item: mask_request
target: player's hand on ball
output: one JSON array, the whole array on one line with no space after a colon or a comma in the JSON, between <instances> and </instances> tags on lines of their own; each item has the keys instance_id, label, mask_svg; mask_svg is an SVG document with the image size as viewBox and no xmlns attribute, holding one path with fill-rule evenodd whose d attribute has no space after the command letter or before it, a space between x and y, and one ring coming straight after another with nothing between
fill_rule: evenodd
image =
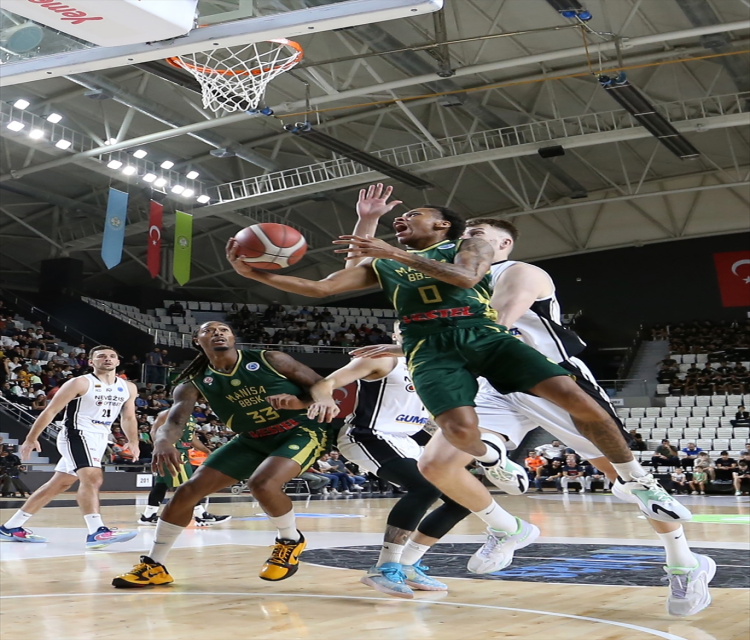
<instances>
[{"instance_id":1,"label":"player's hand on ball","mask_svg":"<svg viewBox=\"0 0 750 640\"><path fill-rule=\"evenodd\" d=\"M309 406L307 414L309 419L316 419L320 423L326 422L327 423L331 422L340 412L340 410L333 398L327 400L315 402Z\"/></svg>"},{"instance_id":2,"label":"player's hand on ball","mask_svg":"<svg viewBox=\"0 0 750 640\"><path fill-rule=\"evenodd\" d=\"M256 272L254 269L242 260L238 253L239 249L239 245L234 238L230 238L226 246L226 258L234 270L240 275L247 278L253 279Z\"/></svg>"},{"instance_id":3,"label":"player's hand on ball","mask_svg":"<svg viewBox=\"0 0 750 640\"><path fill-rule=\"evenodd\" d=\"M166 476L167 475L176 476L178 472L181 462L181 457L176 448L167 442L157 440L154 446L152 457L152 468L155 473Z\"/></svg>"},{"instance_id":4,"label":"player's hand on ball","mask_svg":"<svg viewBox=\"0 0 750 640\"><path fill-rule=\"evenodd\" d=\"M280 394L267 397L266 400L274 409L281 410L287 409L290 410L302 410L307 408L307 404L294 395L290 394Z\"/></svg>"},{"instance_id":5,"label":"player's hand on ball","mask_svg":"<svg viewBox=\"0 0 750 640\"><path fill-rule=\"evenodd\" d=\"M361 189L359 193L359 198L356 207L357 213L360 219L378 219L390 211L403 201L395 200L388 203L387 200L392 195L393 189L392 185L385 188L381 182L374 185L370 185L367 189Z\"/></svg>"},{"instance_id":6,"label":"player's hand on ball","mask_svg":"<svg viewBox=\"0 0 750 640\"><path fill-rule=\"evenodd\" d=\"M405 355L402 346L395 344L383 344L381 345L370 345L352 350L349 354L352 358L374 358L397 357L401 357Z\"/></svg>"},{"instance_id":7,"label":"player's hand on ball","mask_svg":"<svg viewBox=\"0 0 750 640\"><path fill-rule=\"evenodd\" d=\"M392 258L401 250L390 245L386 242L368 235L363 237L352 235L341 235L338 240L332 242L336 245L347 245L348 248L342 249L336 249L333 253L340 253L349 254L345 259L350 260L365 258Z\"/></svg>"}]
</instances>

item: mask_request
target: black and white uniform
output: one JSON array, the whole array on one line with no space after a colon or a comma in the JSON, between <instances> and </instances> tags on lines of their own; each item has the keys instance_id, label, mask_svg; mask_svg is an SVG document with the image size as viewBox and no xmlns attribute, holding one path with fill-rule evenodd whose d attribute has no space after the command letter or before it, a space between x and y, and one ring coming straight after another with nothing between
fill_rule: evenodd
<instances>
[{"instance_id":1,"label":"black and white uniform","mask_svg":"<svg viewBox=\"0 0 750 640\"><path fill-rule=\"evenodd\" d=\"M64 426L57 436L57 447L62 457L54 470L75 476L78 469L86 467L100 467L107 446L112 424L118 417L123 406L131 395L126 381L116 377L112 385L107 385L93 374L88 374L82 377L88 381L88 390L83 394L73 399L64 410Z\"/></svg>"},{"instance_id":2,"label":"black and white uniform","mask_svg":"<svg viewBox=\"0 0 750 640\"><path fill-rule=\"evenodd\" d=\"M419 459L429 436L422 430L428 420L428 414L417 394L406 366L406 359L401 357L392 371L385 377L371 381L361 380L357 382L357 398L354 410L345 420L345 424L339 432L337 447L345 457L368 471L377 474L380 467L391 460L405 458Z\"/></svg>"},{"instance_id":3,"label":"black and white uniform","mask_svg":"<svg viewBox=\"0 0 750 640\"><path fill-rule=\"evenodd\" d=\"M525 393L500 394L483 378L479 378L479 392L475 400L479 423L482 428L502 434L508 438L507 447L511 449L517 448L527 433L539 426L587 459L605 456L588 440L580 434L569 414L558 406L544 399ZM606 393L598 384L588 367L576 357L587 346L576 333L562 325L560 306L557 300L553 280L547 276L552 286L552 294L545 298L536 300L509 330L518 338L567 370L574 376L579 386L610 414L617 424L622 425ZM518 261L504 261L491 265L491 282L493 289L500 275Z\"/></svg>"}]
</instances>

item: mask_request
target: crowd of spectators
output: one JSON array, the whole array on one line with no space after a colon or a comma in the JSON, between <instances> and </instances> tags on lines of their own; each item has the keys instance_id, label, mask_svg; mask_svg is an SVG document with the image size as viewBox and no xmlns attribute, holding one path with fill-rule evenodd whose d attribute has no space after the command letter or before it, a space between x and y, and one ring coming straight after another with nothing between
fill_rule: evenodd
<instances>
[{"instance_id":1,"label":"crowd of spectators","mask_svg":"<svg viewBox=\"0 0 750 640\"><path fill-rule=\"evenodd\" d=\"M718 361L726 358L728 351L745 350L750 351L750 320L727 321L723 320L718 322L706 321L695 321L688 323L684 322L666 325L654 325L651 330L651 337L655 340L668 340L671 354L707 354L714 357L708 359Z\"/></svg>"},{"instance_id":2,"label":"crowd of spectators","mask_svg":"<svg viewBox=\"0 0 750 640\"><path fill-rule=\"evenodd\" d=\"M323 309L293 306L286 308L277 302L273 302L262 312L253 312L245 305L240 306L235 304L227 314L227 319L244 342L258 344L303 345L345 347L356 347L374 344L390 344L391 340L387 333L375 325L362 324L358 327L354 324L342 323L333 330L330 326L334 319L333 315L327 308Z\"/></svg>"},{"instance_id":3,"label":"crowd of spectators","mask_svg":"<svg viewBox=\"0 0 750 640\"><path fill-rule=\"evenodd\" d=\"M579 485L579 493L594 492L594 482L601 483L604 491L608 491L611 484L603 473L575 452L572 448L566 447L557 439L548 444L544 444L529 452L524 461L524 466L527 471L530 481L534 483L536 492L541 494L545 484L553 484L558 492L565 494L569 493L569 485L573 483Z\"/></svg>"}]
</instances>

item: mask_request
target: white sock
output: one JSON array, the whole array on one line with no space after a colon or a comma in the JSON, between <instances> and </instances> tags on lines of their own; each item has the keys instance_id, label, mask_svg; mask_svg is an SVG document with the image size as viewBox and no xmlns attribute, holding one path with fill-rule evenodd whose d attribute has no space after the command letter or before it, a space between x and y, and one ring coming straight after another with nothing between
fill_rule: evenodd
<instances>
[{"instance_id":1,"label":"white sock","mask_svg":"<svg viewBox=\"0 0 750 640\"><path fill-rule=\"evenodd\" d=\"M631 479L646 476L647 472L643 468L638 461L634 460L624 463L611 463L614 468L617 472L619 477L626 482L630 481Z\"/></svg>"},{"instance_id":2,"label":"white sock","mask_svg":"<svg viewBox=\"0 0 750 640\"><path fill-rule=\"evenodd\" d=\"M666 550L666 565L670 567L693 568L696 566L696 560L689 546L682 525L674 531L666 533L656 533Z\"/></svg>"},{"instance_id":3,"label":"white sock","mask_svg":"<svg viewBox=\"0 0 750 640\"><path fill-rule=\"evenodd\" d=\"M147 505L142 515L146 518L148 518L152 516L157 513L158 513L159 507L160 506L155 506Z\"/></svg>"},{"instance_id":4,"label":"white sock","mask_svg":"<svg viewBox=\"0 0 750 640\"><path fill-rule=\"evenodd\" d=\"M193 513L193 517L196 518L203 518L204 514L205 514L206 510L203 504L199 504L194 507Z\"/></svg>"},{"instance_id":5,"label":"white sock","mask_svg":"<svg viewBox=\"0 0 750 640\"><path fill-rule=\"evenodd\" d=\"M500 454L496 448L484 442L485 446L485 452L483 455L474 457L476 460L487 465L493 465L498 462L500 458Z\"/></svg>"},{"instance_id":6,"label":"white sock","mask_svg":"<svg viewBox=\"0 0 750 640\"><path fill-rule=\"evenodd\" d=\"M153 544L148 555L154 562L164 564L166 558L177 539L185 527L172 524L160 519L157 525Z\"/></svg>"},{"instance_id":7,"label":"white sock","mask_svg":"<svg viewBox=\"0 0 750 640\"><path fill-rule=\"evenodd\" d=\"M401 555L401 564L410 566L416 564L431 547L427 545L416 543L410 539L407 542Z\"/></svg>"},{"instance_id":8,"label":"white sock","mask_svg":"<svg viewBox=\"0 0 750 640\"><path fill-rule=\"evenodd\" d=\"M288 540L297 541L300 539L300 535L296 527L294 508L286 514L276 517L268 516L269 520L278 530L278 538Z\"/></svg>"},{"instance_id":9,"label":"white sock","mask_svg":"<svg viewBox=\"0 0 750 640\"><path fill-rule=\"evenodd\" d=\"M93 514L83 515L89 534L96 533L100 527L104 527L105 526L102 519L101 514Z\"/></svg>"},{"instance_id":10,"label":"white sock","mask_svg":"<svg viewBox=\"0 0 750 640\"><path fill-rule=\"evenodd\" d=\"M512 534L517 533L520 527L519 523L516 517L512 515L500 507L500 505L493 500L487 508L473 513L482 520L492 529L498 531L503 531Z\"/></svg>"},{"instance_id":11,"label":"white sock","mask_svg":"<svg viewBox=\"0 0 750 640\"><path fill-rule=\"evenodd\" d=\"M405 545L401 545L391 542L384 542L377 562L375 566L380 566L385 563L400 563L403 551L404 551Z\"/></svg>"},{"instance_id":12,"label":"white sock","mask_svg":"<svg viewBox=\"0 0 750 640\"><path fill-rule=\"evenodd\" d=\"M23 527L26 522L34 515L23 511L19 509L5 524L4 526L9 529L19 527Z\"/></svg>"}]
</instances>

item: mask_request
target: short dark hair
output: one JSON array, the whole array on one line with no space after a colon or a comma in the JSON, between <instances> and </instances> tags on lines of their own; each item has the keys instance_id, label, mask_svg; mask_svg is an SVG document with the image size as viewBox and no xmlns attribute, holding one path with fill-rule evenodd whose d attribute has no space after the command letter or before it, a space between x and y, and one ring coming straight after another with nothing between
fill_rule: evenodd
<instances>
[{"instance_id":1,"label":"short dark hair","mask_svg":"<svg viewBox=\"0 0 750 640\"><path fill-rule=\"evenodd\" d=\"M114 351L119 360L119 354L115 348L107 345L99 345L93 347L90 351L88 356L89 360L93 359L95 353L99 351L110 350Z\"/></svg>"},{"instance_id":2,"label":"short dark hair","mask_svg":"<svg viewBox=\"0 0 750 640\"><path fill-rule=\"evenodd\" d=\"M514 243L516 242L520 234L518 228L510 221L505 219L487 218L479 218L470 220L467 224L468 227L475 227L481 225L485 225L500 229L504 231L510 235Z\"/></svg>"},{"instance_id":3,"label":"short dark hair","mask_svg":"<svg viewBox=\"0 0 750 640\"><path fill-rule=\"evenodd\" d=\"M728 451L722 451L721 450L720 455L724 456L722 455L728 455Z\"/></svg>"},{"instance_id":4,"label":"short dark hair","mask_svg":"<svg viewBox=\"0 0 750 640\"><path fill-rule=\"evenodd\" d=\"M435 210L441 215L442 219L448 221L451 225L446 234L446 238L450 240L456 240L464 233L466 226L465 220L456 212L446 207L429 204L425 204L420 208Z\"/></svg>"}]
</instances>

